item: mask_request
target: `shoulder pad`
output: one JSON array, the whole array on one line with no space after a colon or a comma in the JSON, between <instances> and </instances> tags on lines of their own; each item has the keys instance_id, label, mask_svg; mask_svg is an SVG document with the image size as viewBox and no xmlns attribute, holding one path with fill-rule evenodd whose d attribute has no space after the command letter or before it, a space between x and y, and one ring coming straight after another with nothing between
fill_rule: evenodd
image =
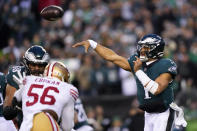
<instances>
[{"instance_id":1,"label":"shoulder pad","mask_svg":"<svg viewBox=\"0 0 197 131\"><path fill-rule=\"evenodd\" d=\"M177 75L177 66L175 62L173 60L169 59L161 59L161 61L160 61L163 67L164 67L163 70L165 72L172 74L173 77Z\"/></svg>"},{"instance_id":2,"label":"shoulder pad","mask_svg":"<svg viewBox=\"0 0 197 131\"><path fill-rule=\"evenodd\" d=\"M77 88L73 86L71 86L70 90L70 94L75 101L78 99L79 94Z\"/></svg>"}]
</instances>

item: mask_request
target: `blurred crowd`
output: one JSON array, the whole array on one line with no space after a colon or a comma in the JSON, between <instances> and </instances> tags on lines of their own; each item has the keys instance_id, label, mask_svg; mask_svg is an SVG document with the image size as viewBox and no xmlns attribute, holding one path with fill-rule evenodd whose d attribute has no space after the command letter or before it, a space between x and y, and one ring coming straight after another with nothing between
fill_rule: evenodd
<instances>
[{"instance_id":1,"label":"blurred crowd","mask_svg":"<svg viewBox=\"0 0 197 131\"><path fill-rule=\"evenodd\" d=\"M64 3L63 7L65 11L63 17L59 20L54 22L50 22L42 19L39 14L38 7L38 0L0 0L0 7L0 71L7 73L7 70L10 65L19 65L25 51L31 46L36 44L41 45L48 51L52 59L67 60L79 60L77 68L72 70L72 83L79 87L80 95L88 97L100 95L112 95L116 94L129 96L136 94L136 88L135 81L132 74L120 69L113 64L103 60L91 50L89 54L84 53L83 48L71 48L73 44L83 40L92 39L112 49L120 55L127 57L136 52L136 45L138 40L144 35L150 33L155 33L162 36L166 42L165 57L172 58L178 64L178 74L176 78L177 85L175 89L175 94L178 102L190 111L194 112L192 115L188 113L188 119L192 119L197 112L197 81L194 79L197 78L197 38L195 37L197 34L197 0L68 0ZM181 102L182 98L186 102Z\"/></svg>"}]
</instances>

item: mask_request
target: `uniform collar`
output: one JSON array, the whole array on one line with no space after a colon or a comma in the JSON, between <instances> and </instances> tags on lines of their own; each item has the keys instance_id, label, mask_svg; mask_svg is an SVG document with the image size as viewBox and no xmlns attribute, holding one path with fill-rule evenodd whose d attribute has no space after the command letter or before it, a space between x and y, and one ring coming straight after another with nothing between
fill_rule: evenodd
<instances>
[{"instance_id":1,"label":"uniform collar","mask_svg":"<svg viewBox=\"0 0 197 131\"><path fill-rule=\"evenodd\" d=\"M151 64L156 61L158 60L156 59L151 61L146 62L146 64L147 66Z\"/></svg>"}]
</instances>

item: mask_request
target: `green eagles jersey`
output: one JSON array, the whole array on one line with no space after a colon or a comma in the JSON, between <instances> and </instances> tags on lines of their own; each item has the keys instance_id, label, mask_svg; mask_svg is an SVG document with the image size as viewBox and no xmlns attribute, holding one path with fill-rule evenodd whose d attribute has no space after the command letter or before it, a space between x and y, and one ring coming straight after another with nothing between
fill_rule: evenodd
<instances>
[{"instance_id":1,"label":"green eagles jersey","mask_svg":"<svg viewBox=\"0 0 197 131\"><path fill-rule=\"evenodd\" d=\"M5 76L4 74L0 72L0 117L2 117L3 109L3 102L5 95L6 83L7 85L6 81Z\"/></svg>"},{"instance_id":2,"label":"green eagles jersey","mask_svg":"<svg viewBox=\"0 0 197 131\"><path fill-rule=\"evenodd\" d=\"M12 86L18 90L19 88L18 84L13 80L13 75L14 75L18 76L17 71L20 71L22 75L24 71L25 73L25 67L23 66L13 66L9 68L8 73L6 77L7 81L8 84Z\"/></svg>"},{"instance_id":3,"label":"green eagles jersey","mask_svg":"<svg viewBox=\"0 0 197 131\"><path fill-rule=\"evenodd\" d=\"M168 87L161 93L157 95L154 95L147 91L145 91L143 86L139 80L136 76L133 69L134 66L133 61L135 61L137 59L134 57L138 55L133 55L128 59L129 65L130 63L131 68L136 80L137 86L137 95L140 105L141 109L142 109L148 112L161 112L157 110L166 110L169 106L169 105L174 99L173 89L172 87L174 82L173 81L169 83ZM160 75L164 73L169 73L171 74L173 79L174 79L177 73L177 67L175 63L175 62L170 59L165 58L161 58L150 64L147 66L144 62L141 69L142 70L143 70L148 77L153 80L155 80ZM158 109L158 108L162 108L163 109Z\"/></svg>"}]
</instances>

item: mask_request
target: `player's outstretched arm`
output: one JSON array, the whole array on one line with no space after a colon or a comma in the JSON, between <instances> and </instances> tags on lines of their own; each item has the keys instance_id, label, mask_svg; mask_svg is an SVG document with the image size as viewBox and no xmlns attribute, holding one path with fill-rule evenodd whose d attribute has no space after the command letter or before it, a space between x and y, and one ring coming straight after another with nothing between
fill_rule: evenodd
<instances>
[{"instance_id":1,"label":"player's outstretched arm","mask_svg":"<svg viewBox=\"0 0 197 131\"><path fill-rule=\"evenodd\" d=\"M131 69L127 59L121 56L120 56L117 54L112 50L103 46L100 44L99 44L92 40L88 40L84 41L74 44L72 47L84 46L86 54L88 51L89 47L92 47L96 52L96 53L106 60L109 61L113 62L115 64L121 68L122 68L128 71L131 71Z\"/></svg>"}]
</instances>

